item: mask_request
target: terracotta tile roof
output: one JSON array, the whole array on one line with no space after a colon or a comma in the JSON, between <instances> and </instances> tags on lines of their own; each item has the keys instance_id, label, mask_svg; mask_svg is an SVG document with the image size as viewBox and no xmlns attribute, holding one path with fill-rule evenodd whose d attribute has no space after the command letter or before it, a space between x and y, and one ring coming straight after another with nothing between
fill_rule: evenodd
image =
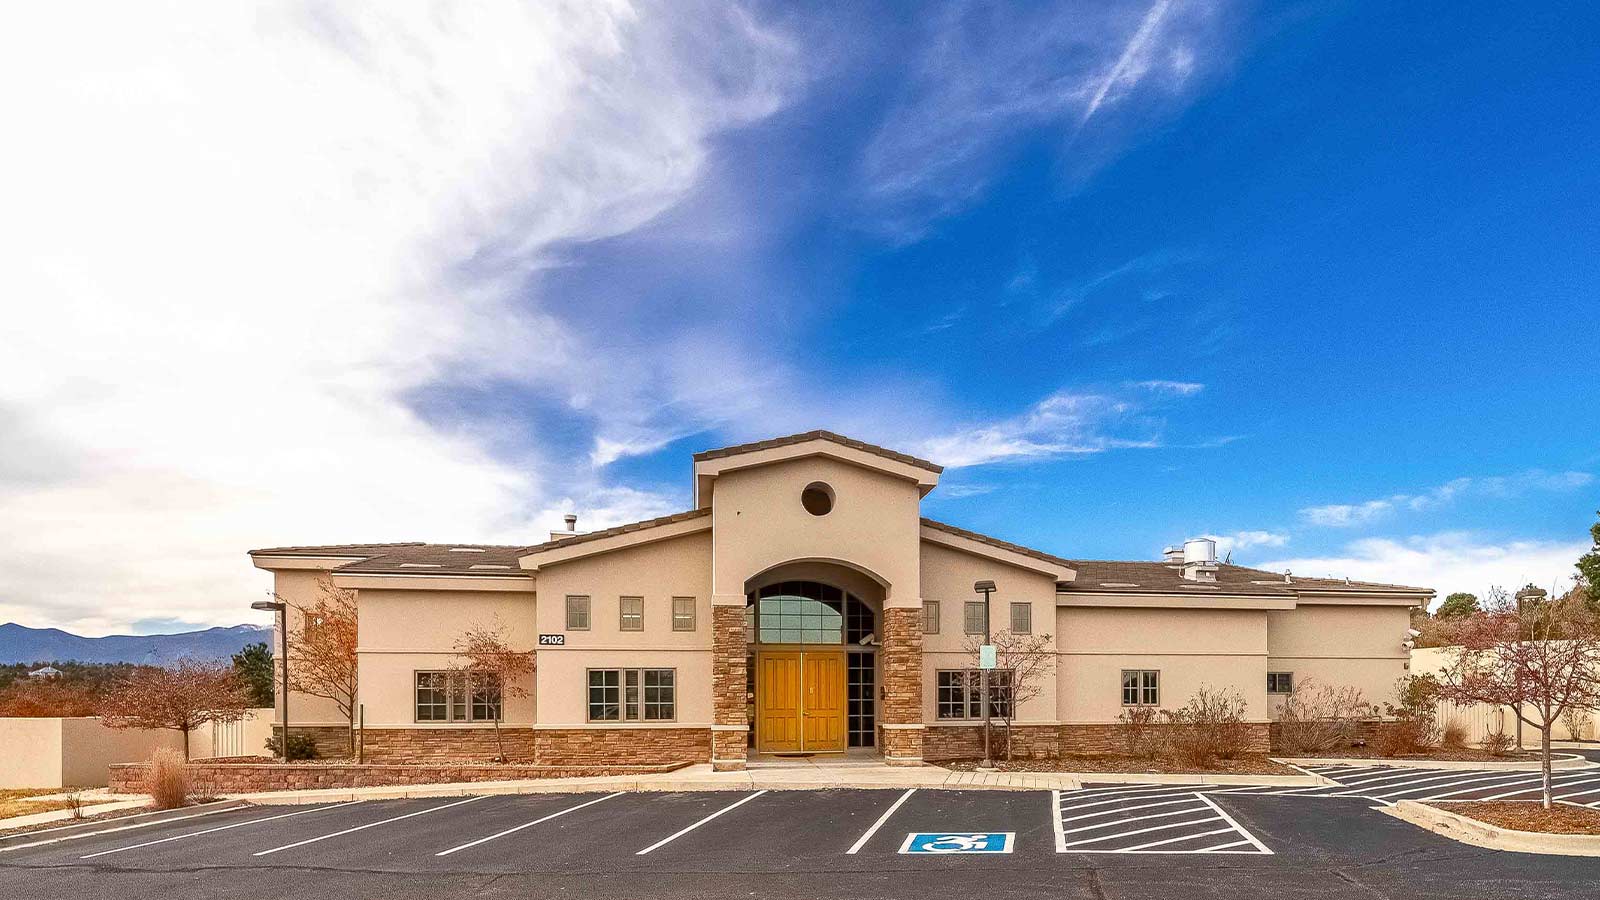
<instances>
[{"instance_id":1,"label":"terracotta tile roof","mask_svg":"<svg viewBox=\"0 0 1600 900\"><path fill-rule=\"evenodd\" d=\"M1220 593L1295 597L1301 590L1336 590L1354 593L1400 591L1422 593L1432 593L1425 588L1296 576L1286 583L1284 574L1228 564L1218 564L1215 582L1200 582L1184 579L1181 564L1158 561L1116 561L1082 560L1070 564L1078 571L1077 580L1061 589L1066 592L1163 593Z\"/></svg>"},{"instance_id":2,"label":"terracotta tile roof","mask_svg":"<svg viewBox=\"0 0 1600 900\"><path fill-rule=\"evenodd\" d=\"M523 548L519 555L526 555L558 547L564 547L690 520L711 515L711 508L705 507L597 531L551 541Z\"/></svg>"},{"instance_id":3,"label":"terracotta tile roof","mask_svg":"<svg viewBox=\"0 0 1600 900\"><path fill-rule=\"evenodd\" d=\"M979 542L984 544L1066 567L1075 569L1077 564L1065 559L1041 551L961 528L924 517L920 520L923 526Z\"/></svg>"},{"instance_id":4,"label":"terracotta tile roof","mask_svg":"<svg viewBox=\"0 0 1600 900\"><path fill-rule=\"evenodd\" d=\"M847 437L825 430L814 430L808 432L694 453L693 460L698 461L722 458L739 454L793 445L815 440L824 440L928 470L937 474L943 472L943 467L927 460Z\"/></svg>"}]
</instances>

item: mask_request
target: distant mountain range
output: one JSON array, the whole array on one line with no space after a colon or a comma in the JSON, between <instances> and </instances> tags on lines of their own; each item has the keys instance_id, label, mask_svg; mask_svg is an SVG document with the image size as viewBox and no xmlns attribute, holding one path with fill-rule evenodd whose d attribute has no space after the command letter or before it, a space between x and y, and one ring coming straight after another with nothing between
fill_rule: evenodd
<instances>
[{"instance_id":1,"label":"distant mountain range","mask_svg":"<svg viewBox=\"0 0 1600 900\"><path fill-rule=\"evenodd\" d=\"M0 624L0 664L59 662L109 663L118 662L163 665L185 658L212 660L227 660L247 644L272 641L272 629L253 625L240 625L173 634L141 635L114 635L102 637L82 637L55 628L35 629L13 623Z\"/></svg>"}]
</instances>

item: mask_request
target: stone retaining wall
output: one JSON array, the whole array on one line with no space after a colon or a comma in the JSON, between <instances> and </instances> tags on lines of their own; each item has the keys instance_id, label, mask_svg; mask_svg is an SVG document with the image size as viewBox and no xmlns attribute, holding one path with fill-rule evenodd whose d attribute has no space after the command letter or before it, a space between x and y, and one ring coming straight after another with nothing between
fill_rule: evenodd
<instances>
[{"instance_id":1,"label":"stone retaining wall","mask_svg":"<svg viewBox=\"0 0 1600 900\"><path fill-rule=\"evenodd\" d=\"M1046 759L1069 755L1112 754L1126 752L1117 724L1031 725L1019 723L1014 726L1016 746L1012 756L1019 758ZM974 758L982 756L982 728L975 725L938 725L925 728L924 753L927 760ZM1269 753L1269 726L1265 723L1251 723L1246 753ZM1006 729L998 723L994 726L991 752L997 757L1003 756L1007 740Z\"/></svg>"},{"instance_id":2,"label":"stone retaining wall","mask_svg":"<svg viewBox=\"0 0 1600 900\"><path fill-rule=\"evenodd\" d=\"M187 766L196 792L210 794L233 794L275 791L432 784L527 779L652 774L683 768L684 763L653 765L366 765L358 764L197 762ZM146 764L132 763L110 766L109 789L115 793L144 793Z\"/></svg>"}]
</instances>

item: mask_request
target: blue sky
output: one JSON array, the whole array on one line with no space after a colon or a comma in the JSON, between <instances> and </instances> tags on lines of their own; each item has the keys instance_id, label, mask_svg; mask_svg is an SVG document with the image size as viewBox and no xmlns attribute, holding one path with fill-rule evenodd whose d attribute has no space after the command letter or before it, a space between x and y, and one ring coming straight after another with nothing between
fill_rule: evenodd
<instances>
[{"instance_id":1,"label":"blue sky","mask_svg":"<svg viewBox=\"0 0 1600 900\"><path fill-rule=\"evenodd\" d=\"M593 527L686 508L692 451L821 426L933 458L950 466L926 514L1071 557L1142 559L1192 534L1218 535L1239 563L1460 589L1567 578L1600 502L1600 444L1588 424L1600 384L1591 361L1600 269L1596 11L1580 6L1188 2L731 6L707 1L688 14L654 5L420 6L376 13L275 6L256 23L198 22L203 41L167 46L158 22L122 23L149 41L83 49L23 105L42 138L27 170L83 191L35 192L40 207L114 211L103 231L63 214L60 231L19 237L24 248L68 264L38 267L21 287L61 298L37 313L39 334L12 357L25 386L0 394L0 417L19 437L0 456L0 503L11 505L0 618L92 631L235 622L266 582L240 555L251 545L354 540L534 540L573 508ZM130 137L122 160L63 154L52 142L114 126ZM82 549L126 563L66 591L48 573ZM177 245L195 248L178 270L142 262ZM71 21L38 23L65 40Z\"/></svg>"}]
</instances>

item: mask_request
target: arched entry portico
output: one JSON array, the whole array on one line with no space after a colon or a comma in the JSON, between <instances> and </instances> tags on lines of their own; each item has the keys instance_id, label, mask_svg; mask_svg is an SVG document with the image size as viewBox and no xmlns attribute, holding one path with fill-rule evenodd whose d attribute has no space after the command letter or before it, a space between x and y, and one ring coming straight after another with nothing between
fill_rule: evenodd
<instances>
[{"instance_id":1,"label":"arched entry portico","mask_svg":"<svg viewBox=\"0 0 1600 900\"><path fill-rule=\"evenodd\" d=\"M876 746L878 611L866 599L836 584L810 579L769 582L748 592L745 619L747 650L747 717L751 727L750 745L760 753L837 753Z\"/></svg>"}]
</instances>

